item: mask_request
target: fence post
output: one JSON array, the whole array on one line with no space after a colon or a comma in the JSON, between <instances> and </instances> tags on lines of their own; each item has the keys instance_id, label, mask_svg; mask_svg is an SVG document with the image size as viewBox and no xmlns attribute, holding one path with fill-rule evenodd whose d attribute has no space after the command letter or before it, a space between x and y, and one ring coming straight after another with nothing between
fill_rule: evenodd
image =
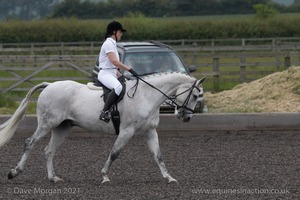
<instances>
[{"instance_id":1,"label":"fence post","mask_svg":"<svg viewBox=\"0 0 300 200\"><path fill-rule=\"evenodd\" d=\"M64 42L61 42L60 49L60 55L64 55Z\"/></svg>"},{"instance_id":2,"label":"fence post","mask_svg":"<svg viewBox=\"0 0 300 200\"><path fill-rule=\"evenodd\" d=\"M213 57L213 73L214 71L213 76L213 87L215 91L219 91L219 57Z\"/></svg>"},{"instance_id":3,"label":"fence post","mask_svg":"<svg viewBox=\"0 0 300 200\"><path fill-rule=\"evenodd\" d=\"M245 49L246 41L245 43L245 38L242 38L241 44L242 46L243 51Z\"/></svg>"},{"instance_id":4,"label":"fence post","mask_svg":"<svg viewBox=\"0 0 300 200\"><path fill-rule=\"evenodd\" d=\"M276 52L276 39L274 38L272 38L272 52Z\"/></svg>"},{"instance_id":5,"label":"fence post","mask_svg":"<svg viewBox=\"0 0 300 200\"><path fill-rule=\"evenodd\" d=\"M215 40L213 39L211 39L212 54L213 53L215 53Z\"/></svg>"},{"instance_id":6,"label":"fence post","mask_svg":"<svg viewBox=\"0 0 300 200\"><path fill-rule=\"evenodd\" d=\"M291 65L291 58L289 54L287 53L285 56L284 61L284 65L285 69L289 68Z\"/></svg>"},{"instance_id":7,"label":"fence post","mask_svg":"<svg viewBox=\"0 0 300 200\"><path fill-rule=\"evenodd\" d=\"M241 54L240 61L240 82L245 82L246 80L246 59L243 54Z\"/></svg>"},{"instance_id":8,"label":"fence post","mask_svg":"<svg viewBox=\"0 0 300 200\"><path fill-rule=\"evenodd\" d=\"M30 54L33 55L34 55L34 44L32 42L30 45Z\"/></svg>"},{"instance_id":9,"label":"fence post","mask_svg":"<svg viewBox=\"0 0 300 200\"><path fill-rule=\"evenodd\" d=\"M95 53L93 52L94 46L94 42L91 42L91 47L90 45L91 49L90 51L91 53L89 54L93 55Z\"/></svg>"},{"instance_id":10,"label":"fence post","mask_svg":"<svg viewBox=\"0 0 300 200\"><path fill-rule=\"evenodd\" d=\"M185 40L183 38L181 41L181 46L185 46Z\"/></svg>"}]
</instances>

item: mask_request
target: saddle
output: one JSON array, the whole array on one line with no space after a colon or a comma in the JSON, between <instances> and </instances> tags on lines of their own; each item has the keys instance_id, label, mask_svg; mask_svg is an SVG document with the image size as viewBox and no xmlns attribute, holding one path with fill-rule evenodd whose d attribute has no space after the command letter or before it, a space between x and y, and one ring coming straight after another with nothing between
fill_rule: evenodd
<instances>
[{"instance_id":1,"label":"saddle","mask_svg":"<svg viewBox=\"0 0 300 200\"><path fill-rule=\"evenodd\" d=\"M123 99L126 89L125 79L124 76L122 76L118 78L118 79L122 85L123 87L123 88L116 102L111 108L110 110L111 114L111 118L115 131L117 135L119 134L120 120L120 115L119 113L117 104ZM88 83L88 87L91 89L97 89L100 87L104 88L103 89L103 95L101 95L101 99L103 97L104 104L105 102L108 96L108 95L111 91L111 90L104 86L100 81L96 79L94 83L91 86L91 83Z\"/></svg>"}]
</instances>

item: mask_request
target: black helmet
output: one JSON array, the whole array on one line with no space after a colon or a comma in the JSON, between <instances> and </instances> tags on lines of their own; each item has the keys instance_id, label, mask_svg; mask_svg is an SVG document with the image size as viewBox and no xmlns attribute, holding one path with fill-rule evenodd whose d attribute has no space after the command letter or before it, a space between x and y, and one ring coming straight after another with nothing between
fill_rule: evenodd
<instances>
[{"instance_id":1,"label":"black helmet","mask_svg":"<svg viewBox=\"0 0 300 200\"><path fill-rule=\"evenodd\" d=\"M122 26L119 22L115 21L113 21L111 22L107 25L107 29L106 32L105 37L108 37L114 34L113 32L116 31L121 30L119 31L126 32L125 28L124 30Z\"/></svg>"}]
</instances>

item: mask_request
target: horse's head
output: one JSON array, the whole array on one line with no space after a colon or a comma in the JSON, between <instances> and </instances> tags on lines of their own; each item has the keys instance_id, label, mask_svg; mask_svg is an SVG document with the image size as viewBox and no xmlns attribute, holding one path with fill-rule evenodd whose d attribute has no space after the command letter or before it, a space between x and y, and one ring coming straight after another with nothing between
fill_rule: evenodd
<instances>
[{"instance_id":1,"label":"horse's head","mask_svg":"<svg viewBox=\"0 0 300 200\"><path fill-rule=\"evenodd\" d=\"M199 80L195 80L192 85L186 84L182 87L177 90L176 95L176 99L178 107L178 111L177 118L182 120L184 122L189 122L194 112L195 106L196 108L198 98L202 97L203 95L203 88L201 84L205 81L205 77Z\"/></svg>"}]
</instances>

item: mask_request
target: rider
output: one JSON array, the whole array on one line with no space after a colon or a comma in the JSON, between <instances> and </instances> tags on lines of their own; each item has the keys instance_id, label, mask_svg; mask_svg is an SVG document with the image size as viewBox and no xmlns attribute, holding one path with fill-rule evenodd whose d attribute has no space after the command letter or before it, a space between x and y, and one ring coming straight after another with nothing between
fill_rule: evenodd
<instances>
[{"instance_id":1,"label":"rider","mask_svg":"<svg viewBox=\"0 0 300 200\"><path fill-rule=\"evenodd\" d=\"M99 65L100 71L98 75L98 80L109 89L112 89L108 96L105 103L103 110L100 115L99 119L104 121L108 123L110 120L109 111L111 107L117 100L122 90L122 85L118 79L122 75L117 69L123 69L129 71L134 77L139 75L130 67L125 65L119 61L119 55L117 49L116 42L120 40L124 32L126 31L119 22L113 21L108 24L105 36L105 41L102 46L99 55Z\"/></svg>"}]
</instances>

